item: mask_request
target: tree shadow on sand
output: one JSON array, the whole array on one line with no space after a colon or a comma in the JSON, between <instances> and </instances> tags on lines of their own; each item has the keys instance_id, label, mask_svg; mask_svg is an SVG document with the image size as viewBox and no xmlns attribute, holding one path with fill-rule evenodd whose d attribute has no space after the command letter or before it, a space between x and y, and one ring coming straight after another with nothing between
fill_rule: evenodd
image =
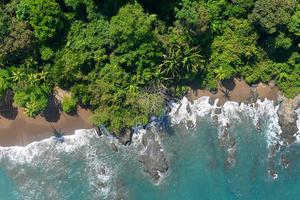
<instances>
[{"instance_id":1,"label":"tree shadow on sand","mask_svg":"<svg viewBox=\"0 0 300 200\"><path fill-rule=\"evenodd\" d=\"M225 90L230 92L230 91L234 90L235 86L236 88L236 82L235 84L234 79L225 79L227 80L223 80L221 81L221 85L224 89L225 87Z\"/></svg>"},{"instance_id":2,"label":"tree shadow on sand","mask_svg":"<svg viewBox=\"0 0 300 200\"><path fill-rule=\"evenodd\" d=\"M226 88L221 88L220 90L222 93L225 100L230 100L230 90L229 90Z\"/></svg>"},{"instance_id":3,"label":"tree shadow on sand","mask_svg":"<svg viewBox=\"0 0 300 200\"><path fill-rule=\"evenodd\" d=\"M230 100L230 93L236 86L235 81L234 83L234 79L225 79L227 80L222 80L220 83L220 90L222 93L225 100Z\"/></svg>"},{"instance_id":4,"label":"tree shadow on sand","mask_svg":"<svg viewBox=\"0 0 300 200\"><path fill-rule=\"evenodd\" d=\"M0 103L0 115L5 118L8 119L12 120L16 119L16 118L18 114L18 108L13 105L13 93L10 91L9 90L6 94L4 99Z\"/></svg>"},{"instance_id":5,"label":"tree shadow on sand","mask_svg":"<svg viewBox=\"0 0 300 200\"><path fill-rule=\"evenodd\" d=\"M59 110L60 106L59 102L56 99L52 94L49 98L49 101L47 106L45 110L43 111L42 116L49 122L57 122L60 118L61 113L60 112Z\"/></svg>"}]
</instances>

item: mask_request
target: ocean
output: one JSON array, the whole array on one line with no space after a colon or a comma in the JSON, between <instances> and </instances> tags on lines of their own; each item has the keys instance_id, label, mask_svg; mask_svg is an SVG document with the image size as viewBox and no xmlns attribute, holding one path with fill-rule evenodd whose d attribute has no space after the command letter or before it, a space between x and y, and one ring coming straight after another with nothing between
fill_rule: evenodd
<instances>
[{"instance_id":1,"label":"ocean","mask_svg":"<svg viewBox=\"0 0 300 200\"><path fill-rule=\"evenodd\" d=\"M155 181L144 171L144 167L139 161L139 155L144 149L140 138L147 132L141 128L136 128L131 146L123 146L117 143L114 138L106 135L98 136L95 130L77 130L74 135L66 136L63 143L57 142L52 138L30 144L24 147L0 147L0 200L7 200L91 200L96 199L111 200L115 199L144 200L277 200L300 200L300 145L298 141L289 145L284 144L280 137L282 133L278 123L278 117L276 113L278 106L267 100L248 105L228 102L220 108L216 102L211 106L208 97L203 97L193 103L188 102L185 97L180 103L170 102L169 124L162 129L153 129L167 159L169 168L167 173L162 174L159 182ZM116 143L119 152L113 151L111 147L112 142ZM154 121L151 127L156 126ZM297 126L300 127L300 119Z\"/></svg>"}]
</instances>

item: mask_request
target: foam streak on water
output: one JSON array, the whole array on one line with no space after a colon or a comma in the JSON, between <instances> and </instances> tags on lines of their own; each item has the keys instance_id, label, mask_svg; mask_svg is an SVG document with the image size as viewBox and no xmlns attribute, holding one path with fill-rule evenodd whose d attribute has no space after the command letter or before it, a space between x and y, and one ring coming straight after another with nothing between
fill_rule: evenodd
<instances>
[{"instance_id":1,"label":"foam streak on water","mask_svg":"<svg viewBox=\"0 0 300 200\"><path fill-rule=\"evenodd\" d=\"M114 189L112 183L112 179L115 173L118 169L110 164L109 154L100 156L98 154L97 148L92 148L89 146L95 139L99 140L99 143L104 142L103 145L106 145L106 139L101 140L94 129L81 129L75 131L74 135L64 136L64 142L59 142L52 137L41 141L32 143L26 146L0 147L0 164L13 179L17 188L15 192L19 199L41 199L75 199L71 196L77 196L81 199L83 194L86 199L99 199L115 198ZM73 181L79 188L77 191L69 188ZM80 171L72 169L72 167ZM64 192L64 187L66 194Z\"/></svg>"},{"instance_id":2,"label":"foam streak on water","mask_svg":"<svg viewBox=\"0 0 300 200\"><path fill-rule=\"evenodd\" d=\"M194 128L198 117L211 117L218 116L218 123L220 127L225 127L230 124L237 121L241 120L240 116L242 115L251 119L254 125L259 128L262 119L268 119L268 128L266 132L266 137L269 145L275 144L281 141L279 137L282 131L278 123L278 118L277 111L280 106L274 106L274 102L267 99L263 101L259 100L256 103L250 104L239 103L231 101L227 101L223 106L217 106L218 100L216 100L212 106L209 102L209 97L202 97L198 99L191 103L185 96L179 103L171 102L169 105L171 109L169 114L171 118L171 123L174 125L184 123L188 129L191 125L192 122ZM219 110L219 114L218 115L217 110Z\"/></svg>"},{"instance_id":3,"label":"foam streak on water","mask_svg":"<svg viewBox=\"0 0 300 200\"><path fill-rule=\"evenodd\" d=\"M83 146L88 144L90 138L97 137L97 132L93 129L78 129L80 130L75 130L75 134L73 135L64 136L64 141L65 142L61 143L57 141L53 137L36 142L34 142L26 146L0 147L0 161L4 158L8 159L12 162L16 162L20 164L31 163L35 157L45 152L52 148L56 148L58 152L59 151L71 152Z\"/></svg>"},{"instance_id":4,"label":"foam streak on water","mask_svg":"<svg viewBox=\"0 0 300 200\"><path fill-rule=\"evenodd\" d=\"M298 131L295 136L296 136L296 140L299 144L300 142L300 108L299 108L295 111L297 114L297 120L296 124L297 122Z\"/></svg>"}]
</instances>

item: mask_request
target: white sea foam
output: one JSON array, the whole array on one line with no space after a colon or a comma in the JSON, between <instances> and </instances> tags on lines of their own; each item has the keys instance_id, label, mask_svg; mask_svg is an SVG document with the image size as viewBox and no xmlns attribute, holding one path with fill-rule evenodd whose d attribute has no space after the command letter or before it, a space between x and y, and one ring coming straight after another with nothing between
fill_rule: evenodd
<instances>
[{"instance_id":1,"label":"white sea foam","mask_svg":"<svg viewBox=\"0 0 300 200\"><path fill-rule=\"evenodd\" d=\"M141 144L142 140L143 134L145 134L147 130L142 126L138 126L133 128L134 132L133 136L132 137L132 145L137 146Z\"/></svg>"},{"instance_id":2,"label":"white sea foam","mask_svg":"<svg viewBox=\"0 0 300 200\"><path fill-rule=\"evenodd\" d=\"M72 171L68 159L72 160L77 159L85 169L77 177L83 182L88 178L88 182L82 184L88 184L91 191L91 198L102 199L113 199L115 195L115 186L112 182L117 170L116 163L111 163L110 152L102 148L99 154L99 148L92 148L90 145L93 140L97 138L102 145L106 145L105 148L109 148L109 139L100 139L95 129L79 129L72 135L64 136L64 142L59 142L53 137L38 142L34 142L26 146L0 147L0 162L17 184L21 199L31 199L35 198L39 195L43 195L40 199L61 199L60 193L56 185L67 185L67 176L71 176ZM44 178L40 175L36 176L32 176L30 169L34 169L38 173L43 166L42 172L49 177Z\"/></svg>"},{"instance_id":3,"label":"white sea foam","mask_svg":"<svg viewBox=\"0 0 300 200\"><path fill-rule=\"evenodd\" d=\"M266 137L269 145L275 144L280 142L281 129L278 123L278 118L277 111L280 106L274 106L274 102L266 99L264 101L258 100L256 103L250 104L239 103L231 101L227 101L222 107L217 106L217 99L212 106L209 102L209 97L202 97L198 99L191 103L185 96L179 103L172 102L168 105L171 109L169 115L171 118L171 123L174 125L182 123L188 128L192 126L188 124L192 123L194 128L196 125L197 118L202 117L209 117L218 116L218 123L221 128L240 120L241 115L250 118L255 126L259 127L262 120L268 120L268 126L266 131ZM217 113L217 109L221 110L219 114Z\"/></svg>"},{"instance_id":4,"label":"white sea foam","mask_svg":"<svg viewBox=\"0 0 300 200\"><path fill-rule=\"evenodd\" d=\"M168 104L171 109L169 115L171 118L171 123L173 124L177 124L184 123L188 129L188 122L192 122L193 126L194 124L195 126L197 117L203 117L211 113L212 113L213 115L212 110L217 107L216 102L213 106L209 104L209 97L202 97L194 101L193 103L189 101L185 96L179 103L171 102Z\"/></svg>"},{"instance_id":5,"label":"white sea foam","mask_svg":"<svg viewBox=\"0 0 300 200\"><path fill-rule=\"evenodd\" d=\"M296 140L299 144L300 142L300 108L299 108L295 111L297 114L297 122L296 120L298 131L295 135L296 136Z\"/></svg>"},{"instance_id":6,"label":"white sea foam","mask_svg":"<svg viewBox=\"0 0 300 200\"><path fill-rule=\"evenodd\" d=\"M97 132L93 129L78 129L80 130L75 130L75 134L66 136L64 136L64 142L55 141L55 137L48 138L41 141L31 143L25 146L0 147L0 161L4 158L8 159L12 162L16 162L20 164L29 163L37 156L41 155L41 154L54 148L60 151L70 152L85 145L89 142L90 138L97 137Z\"/></svg>"}]
</instances>

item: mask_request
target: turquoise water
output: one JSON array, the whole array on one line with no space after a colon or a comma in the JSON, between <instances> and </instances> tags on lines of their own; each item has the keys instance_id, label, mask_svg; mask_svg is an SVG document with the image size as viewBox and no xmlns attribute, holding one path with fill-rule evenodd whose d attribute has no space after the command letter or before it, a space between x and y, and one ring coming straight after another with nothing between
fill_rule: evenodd
<instances>
[{"instance_id":1,"label":"turquoise water","mask_svg":"<svg viewBox=\"0 0 300 200\"><path fill-rule=\"evenodd\" d=\"M268 157L270 151L268 147L266 132L268 128L268 120L263 120L259 131L253 124L250 118L240 116L240 121L233 121L228 132L236 141L235 165L231 167L226 164L228 148L221 144L219 136L219 127L209 118L198 118L196 129L186 129L182 124L170 127L167 131L161 133L161 143L169 161L169 171L159 184L155 184L148 175L143 172L143 167L138 160L138 156L141 150L141 146L137 140L129 147L119 146L119 153L113 152L110 146L110 139L104 136L100 138L93 134L88 133L67 138L65 143L61 144L48 140L23 148L8 148L0 150L0 200L28 199L41 200L45 199L80 200L97 199L162 200L245 200L280 200L284 199L295 200L300 199L300 145L294 144L278 151L272 163L278 175L276 180L272 179L268 172L270 164ZM289 161L289 166L285 169L280 163L283 154Z\"/></svg>"}]
</instances>

